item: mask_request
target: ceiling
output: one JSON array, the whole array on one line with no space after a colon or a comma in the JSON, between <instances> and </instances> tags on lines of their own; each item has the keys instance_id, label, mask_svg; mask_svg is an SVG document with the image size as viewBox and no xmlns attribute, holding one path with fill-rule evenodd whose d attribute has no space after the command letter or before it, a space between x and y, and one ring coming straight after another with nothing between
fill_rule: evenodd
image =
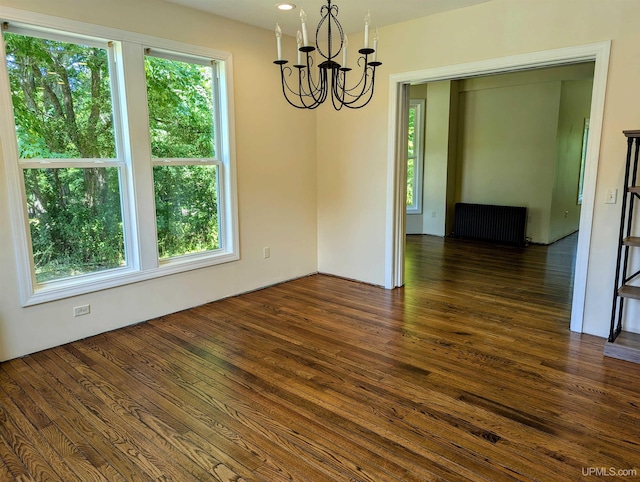
<instances>
[{"instance_id":1,"label":"ceiling","mask_svg":"<svg viewBox=\"0 0 640 482\"><path fill-rule=\"evenodd\" d=\"M289 0L298 5L296 9L286 12L276 10L275 4L285 0L165 0L175 3L267 29L274 29L277 21L285 34L294 35L300 27L299 12L302 7L308 16L308 25L316 26L320 19L320 7L326 4L326 0ZM335 0L334 4L340 8L338 18L346 33L364 31L364 16L370 11L372 22L371 27L388 25L441 12L483 3L490 0Z\"/></svg>"}]
</instances>

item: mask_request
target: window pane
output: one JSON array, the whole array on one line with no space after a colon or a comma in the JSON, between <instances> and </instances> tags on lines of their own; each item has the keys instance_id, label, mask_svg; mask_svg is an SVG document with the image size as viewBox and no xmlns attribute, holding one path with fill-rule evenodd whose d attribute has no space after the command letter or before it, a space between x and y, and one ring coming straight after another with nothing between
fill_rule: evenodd
<instances>
[{"instance_id":1,"label":"window pane","mask_svg":"<svg viewBox=\"0 0 640 482\"><path fill-rule=\"evenodd\" d=\"M407 206L413 206L414 204L414 159L408 159L407 168L407 197L406 202Z\"/></svg>"},{"instance_id":2,"label":"window pane","mask_svg":"<svg viewBox=\"0 0 640 482\"><path fill-rule=\"evenodd\" d=\"M124 241L120 192L119 169L115 167L97 168L24 169L24 175L28 214L34 259L36 282L41 282L115 268L125 264Z\"/></svg>"},{"instance_id":3,"label":"window pane","mask_svg":"<svg viewBox=\"0 0 640 482\"><path fill-rule=\"evenodd\" d=\"M219 237L219 218L217 189L218 168L214 165L198 165L196 166L154 166L154 176L159 255L161 259L220 248Z\"/></svg>"},{"instance_id":4,"label":"window pane","mask_svg":"<svg viewBox=\"0 0 640 482\"><path fill-rule=\"evenodd\" d=\"M205 66L150 56L146 56L145 61L152 155L157 158L215 158L212 78L213 68Z\"/></svg>"},{"instance_id":5,"label":"window pane","mask_svg":"<svg viewBox=\"0 0 640 482\"><path fill-rule=\"evenodd\" d=\"M7 64L9 74L20 158L116 158L107 50L103 49L9 33L5 33Z\"/></svg>"},{"instance_id":6,"label":"window pane","mask_svg":"<svg viewBox=\"0 0 640 482\"><path fill-rule=\"evenodd\" d=\"M416 108L412 106L409 110L408 133L408 157L414 157L415 127L415 122Z\"/></svg>"}]
</instances>

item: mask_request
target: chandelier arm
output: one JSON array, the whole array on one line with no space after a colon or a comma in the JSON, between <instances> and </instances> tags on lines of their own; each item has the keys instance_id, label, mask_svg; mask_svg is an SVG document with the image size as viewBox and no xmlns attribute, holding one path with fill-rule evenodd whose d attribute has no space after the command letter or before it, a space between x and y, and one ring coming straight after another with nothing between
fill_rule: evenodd
<instances>
[{"instance_id":1,"label":"chandelier arm","mask_svg":"<svg viewBox=\"0 0 640 482\"><path fill-rule=\"evenodd\" d=\"M311 82L308 80L311 76L309 70L305 72L304 69L300 69L299 75L299 79L298 94L301 104L305 107L309 109L313 109L317 107L322 103L317 99L315 95L315 91L311 89ZM306 76L307 78L307 82L309 86L309 92L305 91L304 84L302 79ZM307 105L306 98L311 98L312 102Z\"/></svg>"},{"instance_id":2,"label":"chandelier arm","mask_svg":"<svg viewBox=\"0 0 640 482\"><path fill-rule=\"evenodd\" d=\"M285 97L290 104L298 108L304 108L311 109L315 108L322 103L320 98L315 95L313 90L306 91L303 78L309 76L309 74L302 66L296 66L298 69L298 90L291 88L284 75L284 70L286 70L289 77L292 75L292 69L285 66L281 75L283 86L283 90ZM293 98L297 98L300 100L299 104L291 100ZM310 83L309 86L310 89L314 88L318 90L314 84L312 88ZM308 98L312 98L312 102L308 102Z\"/></svg>"},{"instance_id":3,"label":"chandelier arm","mask_svg":"<svg viewBox=\"0 0 640 482\"><path fill-rule=\"evenodd\" d=\"M312 72L312 68L315 62L314 58L310 54L310 52L306 52L306 66L302 68L304 69L307 75L308 93L309 95L313 95L312 93L319 91L320 87L314 82Z\"/></svg>"},{"instance_id":4,"label":"chandelier arm","mask_svg":"<svg viewBox=\"0 0 640 482\"><path fill-rule=\"evenodd\" d=\"M333 73L331 91L332 89L332 102L334 109L338 111L341 110L344 105L344 88L340 89L340 77L344 78L343 79L342 86L346 81L346 71L342 71L339 69L335 69Z\"/></svg>"},{"instance_id":5,"label":"chandelier arm","mask_svg":"<svg viewBox=\"0 0 640 482\"><path fill-rule=\"evenodd\" d=\"M366 63L366 57L361 57L358 61L358 65L361 65L361 61L364 60L364 64L361 77L357 83L351 88L347 88L345 84L343 87L347 96L351 97L360 97L366 93L368 89L368 83L370 86L370 82L367 82L371 75L375 75L375 74L371 67ZM353 93L358 90L359 88L360 92Z\"/></svg>"},{"instance_id":6,"label":"chandelier arm","mask_svg":"<svg viewBox=\"0 0 640 482\"><path fill-rule=\"evenodd\" d=\"M363 86L360 92L356 95L349 93L356 88L349 89L345 89L346 77L346 71L341 72L342 75L335 75L333 79L334 83L332 86L332 99L335 109L338 110L343 106L353 109L363 107L370 102L373 95L374 82L375 78L375 66L370 66L366 68L371 71L371 75L365 75L363 72L363 76L357 85L363 84ZM371 79L368 83L366 80L362 79ZM340 108L336 107L339 103Z\"/></svg>"},{"instance_id":7,"label":"chandelier arm","mask_svg":"<svg viewBox=\"0 0 640 482\"><path fill-rule=\"evenodd\" d=\"M359 94L353 94L352 92L362 85L366 80L366 76L364 72L363 72L359 81L355 86L350 88L346 88L347 78L347 72L344 72L344 75L336 79L336 84L334 88L334 95L340 98L340 93L342 93L342 98L348 97L352 98L356 98L364 94L367 89L363 87Z\"/></svg>"},{"instance_id":8,"label":"chandelier arm","mask_svg":"<svg viewBox=\"0 0 640 482\"><path fill-rule=\"evenodd\" d=\"M319 74L321 79L320 102L323 103L326 101L327 97L330 92L330 79L328 78L328 74L327 69L319 69Z\"/></svg>"},{"instance_id":9,"label":"chandelier arm","mask_svg":"<svg viewBox=\"0 0 640 482\"><path fill-rule=\"evenodd\" d=\"M285 70L288 71L288 76L291 76L293 70L289 67L285 67L281 63L281 77L283 94L287 102L294 107L300 109L311 109L315 108L321 104L317 103L308 104L303 100L303 96L308 98L308 94L300 94L300 92L295 92L289 85L286 79L285 74ZM300 105L291 100L291 99L288 93L289 91L294 97L299 96L301 100L301 104Z\"/></svg>"},{"instance_id":10,"label":"chandelier arm","mask_svg":"<svg viewBox=\"0 0 640 482\"><path fill-rule=\"evenodd\" d=\"M351 92L355 90L361 86L363 82L366 84L367 75L368 69L368 67L365 56L362 56L358 58L357 64L362 67L362 74L360 79L356 85L349 89L345 89L349 92Z\"/></svg>"},{"instance_id":11,"label":"chandelier arm","mask_svg":"<svg viewBox=\"0 0 640 482\"><path fill-rule=\"evenodd\" d=\"M362 74L360 79L356 85L348 90L346 87L348 69L337 69L332 78L332 101L335 109L339 111L342 106L357 108L354 104L358 104L361 99L372 89L372 82L366 80L371 78L375 74L374 67L366 67ZM359 93L353 94L352 92L361 86ZM368 75L370 69L372 76ZM366 105L367 101L362 105ZM338 109L337 105L341 106Z\"/></svg>"},{"instance_id":12,"label":"chandelier arm","mask_svg":"<svg viewBox=\"0 0 640 482\"><path fill-rule=\"evenodd\" d=\"M381 64L377 62L373 63L365 63L366 66L363 70L360 78L356 85L350 88L346 88L346 70L341 82L337 78L337 84L334 89L334 95L340 97L340 92L342 92L342 96L341 103L346 104L356 104L364 96L369 93L372 86L372 82L368 80L371 79L375 76L375 67ZM364 58L363 56L357 64L361 65ZM358 92L354 93L357 89L361 90Z\"/></svg>"},{"instance_id":13,"label":"chandelier arm","mask_svg":"<svg viewBox=\"0 0 640 482\"><path fill-rule=\"evenodd\" d=\"M283 72L281 76L282 80L283 87L283 91L287 91L295 96L299 95L299 91L296 91L291 88L285 77ZM292 69L289 67L285 67L283 70L289 71L288 72L287 76L291 77L292 73ZM284 92L285 94L286 96L286 92Z\"/></svg>"},{"instance_id":14,"label":"chandelier arm","mask_svg":"<svg viewBox=\"0 0 640 482\"><path fill-rule=\"evenodd\" d=\"M344 103L344 106L351 109L356 109L361 108L365 106L370 102L372 98L374 93L375 77L375 66L371 68L373 68L373 73L371 77L371 82L369 87L367 90L369 93L368 98L362 103L358 105L353 105L362 99L362 97L357 98L353 101Z\"/></svg>"},{"instance_id":15,"label":"chandelier arm","mask_svg":"<svg viewBox=\"0 0 640 482\"><path fill-rule=\"evenodd\" d=\"M314 81L311 69L313 65L313 60L307 51L307 65L306 67L307 85L308 90L305 92L314 99L314 102L322 103L323 91L323 77L322 73L323 69L319 67L318 78L318 84ZM302 84L301 87L302 90Z\"/></svg>"}]
</instances>

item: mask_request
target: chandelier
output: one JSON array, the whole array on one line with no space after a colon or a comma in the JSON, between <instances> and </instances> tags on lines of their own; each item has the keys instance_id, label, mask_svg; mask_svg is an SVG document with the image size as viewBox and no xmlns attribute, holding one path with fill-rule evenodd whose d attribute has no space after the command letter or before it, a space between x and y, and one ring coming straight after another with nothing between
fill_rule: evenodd
<instances>
[{"instance_id":1,"label":"chandelier","mask_svg":"<svg viewBox=\"0 0 640 482\"><path fill-rule=\"evenodd\" d=\"M348 67L347 60L348 38L337 18L338 6L327 0L327 5L323 5L320 10L322 17L316 29L315 46L310 44L307 31L305 10L300 10L301 30L297 32L297 63L291 67L287 66L289 60L283 60L281 43L282 33L280 26L276 24L276 34L278 58L274 63L280 66L283 95L288 103L297 108L304 109L315 109L330 97L334 108L339 111L343 107L354 109L361 108L368 104L374 94L375 69L382 64L377 59L378 32L376 27L373 37L373 48L369 48L370 13L365 16L364 47L358 50L360 55L356 62L359 77L354 81L351 77L349 85L347 79L348 75L353 69ZM324 60L314 69L315 57L311 54L316 51ZM342 64L334 60L342 52ZM321 32L327 36L321 38Z\"/></svg>"}]
</instances>

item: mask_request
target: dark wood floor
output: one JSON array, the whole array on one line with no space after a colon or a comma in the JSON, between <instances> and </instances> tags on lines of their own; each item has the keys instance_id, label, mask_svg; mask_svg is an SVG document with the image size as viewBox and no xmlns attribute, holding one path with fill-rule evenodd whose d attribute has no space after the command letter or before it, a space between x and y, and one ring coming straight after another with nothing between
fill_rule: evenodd
<instances>
[{"instance_id":1,"label":"dark wood floor","mask_svg":"<svg viewBox=\"0 0 640 482\"><path fill-rule=\"evenodd\" d=\"M0 480L244 480L357 481L490 480L580 480L598 470L640 470L640 371L637 365L602 357L603 339L568 332L571 272L576 242L570 238L552 247L508 248L422 236L407 238L407 288L392 291L321 275L313 276L214 303L0 364Z\"/></svg>"}]
</instances>

